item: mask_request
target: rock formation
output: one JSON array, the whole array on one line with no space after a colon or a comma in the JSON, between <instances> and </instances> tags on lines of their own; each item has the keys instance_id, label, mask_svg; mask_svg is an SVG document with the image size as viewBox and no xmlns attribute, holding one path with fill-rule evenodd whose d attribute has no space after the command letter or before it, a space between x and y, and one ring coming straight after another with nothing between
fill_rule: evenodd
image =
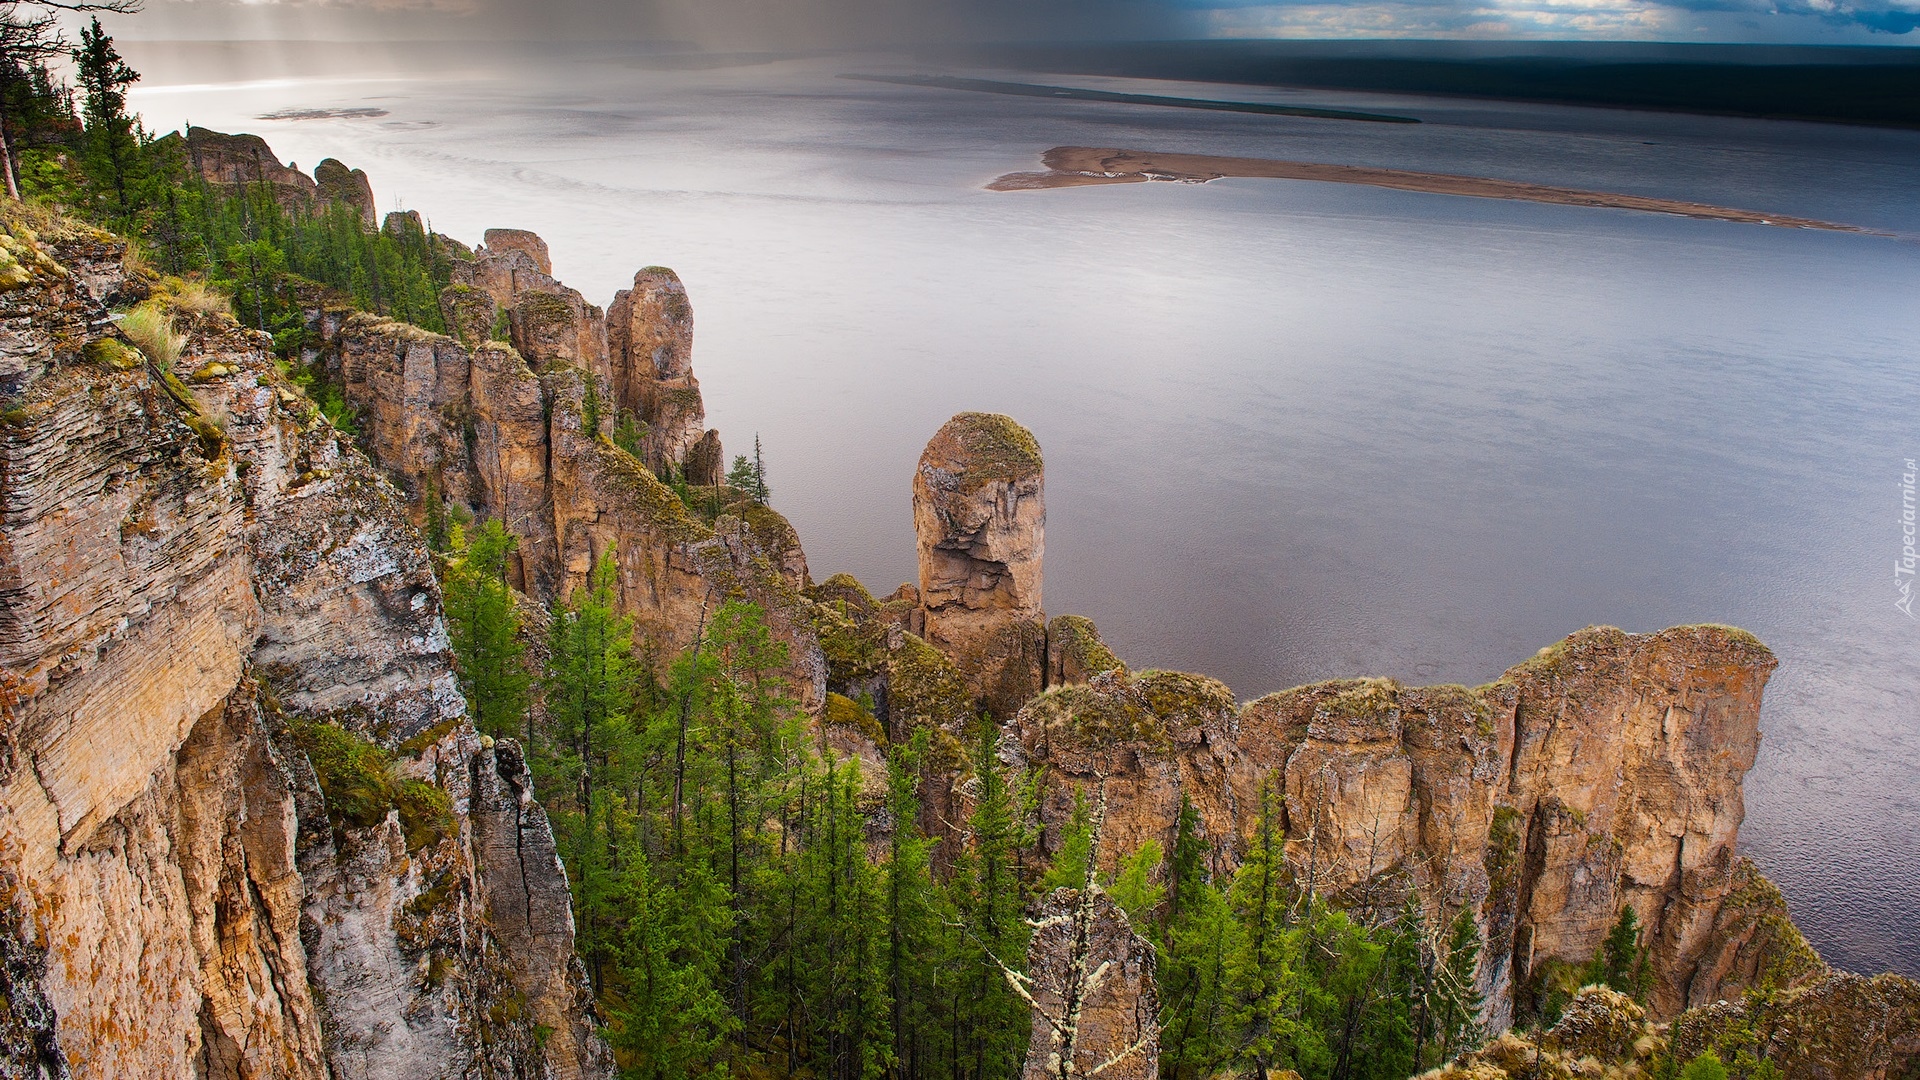
<instances>
[{"instance_id":1,"label":"rock formation","mask_svg":"<svg viewBox=\"0 0 1920 1080\"><path fill-rule=\"evenodd\" d=\"M42 242L15 219L8 226L33 272L0 295L0 373L9 405L0 432L0 541L0 957L5 959L0 1042L27 1075L277 1077L604 1076L611 1068L584 1002L567 920L550 917L538 947L523 947L506 923L510 897L561 914L569 907L550 832L538 813L489 795L502 784L527 784L509 745L489 749L465 721L425 548L389 484L275 370L264 338L216 315L196 322L173 375L116 338L100 297L140 292L110 237L54 222ZM338 762L309 756L324 745L362 745L391 765L391 808L353 820L327 794ZM513 828L511 856L488 838Z\"/></svg>"},{"instance_id":2,"label":"rock formation","mask_svg":"<svg viewBox=\"0 0 1920 1080\"><path fill-rule=\"evenodd\" d=\"M684 285L672 270L655 266L638 271L629 290L619 291L609 309L607 338L610 361L609 373L619 407L647 425L645 459L657 469L662 462L682 466L704 430L704 406L691 365L693 316ZM712 458L718 461L717 435Z\"/></svg>"},{"instance_id":3,"label":"rock formation","mask_svg":"<svg viewBox=\"0 0 1920 1080\"><path fill-rule=\"evenodd\" d=\"M326 158L314 169L314 176L317 195L321 202L346 204L359 212L363 226L370 230L379 224L370 181L366 173L358 169L351 169L336 159Z\"/></svg>"},{"instance_id":4,"label":"rock formation","mask_svg":"<svg viewBox=\"0 0 1920 1080\"><path fill-rule=\"evenodd\" d=\"M1569 1080L1590 1075L1642 1080L1673 1075L1662 1068L1663 1060L1682 1066L1708 1051L1732 1068L1747 1054L1771 1067L1771 1075L1810 1080L1889 1080L1910 1075L1920 1063L1920 983L1891 974L1869 978L1830 971L1806 984L1735 1002L1724 1001L1692 1008L1669 1025L1653 1023L1642 1008L1624 995L1600 986L1579 989L1559 1021L1539 1035L1505 1033L1426 1076L1434 1080Z\"/></svg>"},{"instance_id":5,"label":"rock formation","mask_svg":"<svg viewBox=\"0 0 1920 1080\"><path fill-rule=\"evenodd\" d=\"M1045 898L1034 913L1025 974L1031 987L1032 1027L1022 1080L1082 1080L1096 1075L1124 1080L1156 1080L1158 1064L1159 1002L1155 980L1156 954L1153 944L1133 931L1126 915L1097 885L1084 890L1059 888Z\"/></svg>"},{"instance_id":6,"label":"rock formation","mask_svg":"<svg viewBox=\"0 0 1920 1080\"><path fill-rule=\"evenodd\" d=\"M625 370L608 356L601 313L546 273L545 243L520 230L494 230L441 299L453 336L433 334L405 324L313 303L307 313L311 358L359 411L362 438L373 458L397 477L424 517L426 498L442 499L503 522L518 538L511 584L544 604L583 586L597 558L611 550L619 563L618 598L641 635L667 654L690 643L709 608L729 598L748 598L761 606L775 635L788 645L788 681L804 707L817 710L826 692L826 666L803 590L810 582L798 535L779 513L715 486L706 516L694 512L639 458L612 440L622 418L609 373ZM618 303L625 342L642 333L665 341L678 331L654 328L628 303ZM512 343L490 341L488 335L500 304L510 313ZM714 460L702 469L717 471L718 433L696 434L695 448ZM698 390L684 356L672 362L699 415ZM674 319L687 324L683 294ZM686 471L687 458L661 464Z\"/></svg>"},{"instance_id":7,"label":"rock formation","mask_svg":"<svg viewBox=\"0 0 1920 1080\"><path fill-rule=\"evenodd\" d=\"M1046 638L1047 665L1044 685L1049 687L1083 683L1094 675L1107 671L1125 670L1125 664L1101 639L1092 621L1081 616L1064 615L1053 618L1047 625Z\"/></svg>"},{"instance_id":8,"label":"rock formation","mask_svg":"<svg viewBox=\"0 0 1920 1080\"><path fill-rule=\"evenodd\" d=\"M1487 936L1480 979L1495 1031L1555 967L1589 959L1624 905L1632 905L1649 932L1656 979L1651 1001L1656 1015L1669 1016L1747 985L1737 951L1752 936L1729 934L1725 902L1736 893L1735 839L1742 814L1741 781L1757 750L1760 693L1776 661L1744 632L1704 625L1634 636L1609 628L1584 630L1484 687L1404 688L1389 680L1344 680L1283 691L1239 708L1223 685L1196 675L1115 670L1036 696L1011 725L1023 758L1048 770L1041 816L1057 824L1071 813L1071 789L1106 776L1112 858L1153 836L1169 847L1182 793L1194 801L1219 870L1231 869L1264 804L1282 817L1292 871L1302 884L1368 910L1391 910L1410 887L1441 911L1472 910Z\"/></svg>"},{"instance_id":9,"label":"rock formation","mask_svg":"<svg viewBox=\"0 0 1920 1080\"><path fill-rule=\"evenodd\" d=\"M1044 547L1044 471L1039 445L1025 428L999 414L963 413L952 418L928 442L913 479L913 507L919 557L919 591L927 640L955 662L981 706L998 718L1011 717L1042 685L1046 656L1041 570Z\"/></svg>"},{"instance_id":10,"label":"rock formation","mask_svg":"<svg viewBox=\"0 0 1920 1080\"><path fill-rule=\"evenodd\" d=\"M352 169L332 157L321 161L311 177L290 164L282 164L264 140L254 134L228 134L190 126L185 138L174 132L157 141L160 146L181 148L188 165L204 182L224 188L238 188L265 183L278 204L288 210L311 210L316 204L339 203L353 207L369 230L378 224L370 181L363 170Z\"/></svg>"}]
</instances>

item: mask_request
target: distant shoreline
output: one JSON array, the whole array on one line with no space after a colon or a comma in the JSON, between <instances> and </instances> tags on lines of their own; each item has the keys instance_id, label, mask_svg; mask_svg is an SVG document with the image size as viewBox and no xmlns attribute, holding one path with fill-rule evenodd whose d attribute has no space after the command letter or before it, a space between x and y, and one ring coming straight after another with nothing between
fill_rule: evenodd
<instances>
[{"instance_id":1,"label":"distant shoreline","mask_svg":"<svg viewBox=\"0 0 1920 1080\"><path fill-rule=\"evenodd\" d=\"M1670 199L1565 188L1491 178L1283 160L1081 147L1053 147L1041 157L1047 172L1008 172L987 185L990 190L1009 191L1152 181L1199 183L1229 177L1311 180L1461 196L1631 210L1769 226L1860 233L1871 232L1857 226Z\"/></svg>"},{"instance_id":2,"label":"distant shoreline","mask_svg":"<svg viewBox=\"0 0 1920 1080\"><path fill-rule=\"evenodd\" d=\"M1150 106L1394 124L1416 124L1422 121L1412 117L1350 110L1288 105L1269 102L1246 102L1132 93L947 76L848 74L839 75L842 79L941 89L1041 98Z\"/></svg>"}]
</instances>

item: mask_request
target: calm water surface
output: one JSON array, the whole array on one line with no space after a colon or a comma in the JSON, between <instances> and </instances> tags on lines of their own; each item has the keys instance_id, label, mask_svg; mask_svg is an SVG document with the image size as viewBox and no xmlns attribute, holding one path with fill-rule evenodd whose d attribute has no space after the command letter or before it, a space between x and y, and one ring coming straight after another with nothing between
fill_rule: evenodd
<instances>
[{"instance_id":1,"label":"calm water surface","mask_svg":"<svg viewBox=\"0 0 1920 1080\"><path fill-rule=\"evenodd\" d=\"M151 123L255 131L303 165L332 154L371 173L382 208L421 208L437 229L476 243L486 226L531 227L549 240L559 274L602 304L643 264L676 266L699 312L696 362L713 422L736 453L762 436L777 504L802 530L816 577L847 569L879 592L915 575L908 481L922 443L955 410L1004 410L1035 430L1048 461L1047 609L1090 615L1130 662L1220 675L1244 698L1311 680L1362 674L1474 685L1588 623L1646 630L1705 620L1748 626L1778 652L1742 842L1783 888L1822 953L1844 967L1920 974L1920 624L1894 609L1901 463L1920 451L1920 243L1291 181L1241 180L996 194L980 185L1062 143L1275 157L1486 175L1770 210L1920 236L1920 133L1343 93L1245 90L1076 78L1073 84L1334 105L1418 115L1417 128L948 93L841 81L841 70L915 70L876 56L667 73L612 54L413 57L398 78L368 49L300 50L298 78L225 72L202 50L150 45L129 50L150 77L134 97ZM374 106L388 116L353 120L257 121L277 108Z\"/></svg>"}]
</instances>

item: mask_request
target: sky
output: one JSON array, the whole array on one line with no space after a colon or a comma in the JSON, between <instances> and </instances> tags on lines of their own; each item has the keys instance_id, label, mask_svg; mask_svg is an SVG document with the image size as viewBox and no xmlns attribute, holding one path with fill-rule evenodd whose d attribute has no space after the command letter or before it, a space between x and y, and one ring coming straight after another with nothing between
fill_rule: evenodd
<instances>
[{"instance_id":1,"label":"sky","mask_svg":"<svg viewBox=\"0 0 1920 1080\"><path fill-rule=\"evenodd\" d=\"M112 29L124 39L429 39L643 41L689 44L718 51L880 46L925 42L1069 40L1160 40L1237 37L1630 40L1920 46L1920 0L251 0L148 0L146 12Z\"/></svg>"}]
</instances>

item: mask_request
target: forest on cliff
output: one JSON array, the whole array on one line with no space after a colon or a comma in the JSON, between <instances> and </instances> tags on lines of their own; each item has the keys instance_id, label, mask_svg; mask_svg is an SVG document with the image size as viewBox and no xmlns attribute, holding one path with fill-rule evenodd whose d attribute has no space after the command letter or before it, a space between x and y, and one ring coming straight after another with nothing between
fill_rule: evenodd
<instances>
[{"instance_id":1,"label":"forest on cliff","mask_svg":"<svg viewBox=\"0 0 1920 1080\"><path fill-rule=\"evenodd\" d=\"M1200 811L1183 796L1165 846L1151 838L1120 851L1104 833L1106 787L1079 784L1067 820L1049 822L1040 810L1041 766L1006 752L1004 722L962 701L963 719L946 727L885 724L871 695L830 693L813 716L781 675L793 659L760 605L735 598L704 605L691 643L676 647L641 632L616 597L614 552L603 552L582 586L542 604L515 586L516 535L427 489L419 503L463 694L481 735L522 745L571 885L575 950L622 1075L650 1078L739 1075L981 1080L1018 1074L1028 1057L1032 999L1024 976L1036 907L1057 890L1096 882L1151 944L1158 992L1158 1069L1185 1080L1227 1075L1345 1080L1396 1080L1444 1065L1488 1042L1478 978L1486 943L1472 912L1406 885L1385 901L1332 894L1290 858L1278 776L1262 781L1246 848L1231 868L1210 857ZM454 332L441 301L467 251L410 214L380 224L347 194L290 202L269 179L209 180L188 133L155 137L125 105L136 78L95 20L71 54L79 87L68 88L43 54L0 54L7 182L36 213L75 216L133 238L154 293L119 321L132 343L164 369L178 357L181 320L212 313L268 335L284 371L344 434L355 434L356 407L311 358L308 312L319 298L437 333ZM449 810L433 785L394 779L392 753L338 723L298 726L336 828L364 827L394 811L408 828L443 829ZM1601 998L1581 986L1610 987L1615 1010L1640 1024L1651 987L1648 940L1631 905L1585 964L1543 965L1515 996L1517 1028L1546 1032ZM1613 1052L1641 1075L1706 1080L1779 1076L1752 1021L1722 1026L1707 1045L1629 1040ZM726 511L745 518L770 500L769 469L756 450L721 481L669 464L653 471L709 527ZM859 610L878 604L856 581L835 578L810 591L828 664L858 668L873 648ZM644 466L640 422L588 386L583 428ZM835 750L827 731L855 731L878 751L878 762ZM955 820L925 797L934 779L963 794ZM1763 982L1752 990L1761 1009L1782 987ZM505 310L484 336L506 337Z\"/></svg>"}]
</instances>

